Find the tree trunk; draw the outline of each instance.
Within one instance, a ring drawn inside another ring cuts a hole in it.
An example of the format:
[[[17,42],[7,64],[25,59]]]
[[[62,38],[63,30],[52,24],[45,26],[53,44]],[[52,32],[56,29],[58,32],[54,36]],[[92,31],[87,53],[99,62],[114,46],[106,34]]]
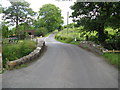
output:
[[[100,24],[98,30],[98,39],[101,44],[104,44],[106,39],[106,36],[104,32],[104,24]]]
[[[19,39],[19,35],[18,24],[18,16],[16,16],[16,35]]]
[[[18,23],[16,21],[16,34],[18,37]]]

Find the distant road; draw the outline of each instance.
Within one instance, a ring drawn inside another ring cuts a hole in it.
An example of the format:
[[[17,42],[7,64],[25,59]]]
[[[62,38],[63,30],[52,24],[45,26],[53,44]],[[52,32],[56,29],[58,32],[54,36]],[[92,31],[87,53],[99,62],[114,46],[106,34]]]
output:
[[[117,69],[110,65],[102,58],[93,54],[93,53],[86,51],[77,46],[68,44],[61,43],[55,40],[54,38],[54,34],[51,34],[49,37],[45,38],[47,49],[43,56],[29,66],[25,68],[20,69],[11,71],[8,71],[3,74],[3,88],[117,88],[118,86],[118,73]]]

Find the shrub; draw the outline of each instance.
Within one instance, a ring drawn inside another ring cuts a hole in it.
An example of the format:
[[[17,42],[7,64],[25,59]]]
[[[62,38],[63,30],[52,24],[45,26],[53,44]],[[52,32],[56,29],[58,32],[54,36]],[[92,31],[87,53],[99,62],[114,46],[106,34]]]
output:
[[[58,39],[61,40],[62,40],[61,36],[59,36]]]
[[[2,57],[3,55],[3,66],[6,64],[7,60],[12,61],[20,58],[28,54],[34,50],[36,46],[36,43],[34,41],[28,40],[24,40],[23,42],[19,42],[16,44],[6,44],[4,45],[3,43],[3,47],[1,48],[3,48],[2,53],[3,51]]]
[[[37,37],[38,36],[42,36],[40,35],[45,36],[48,32],[48,30],[46,28],[42,27],[41,27],[37,29],[35,33]]]
[[[9,40],[5,38],[3,38],[2,43],[5,44],[9,43]]]
[[[61,36],[61,40],[66,40],[67,38],[63,36],[62,38]]]
[[[28,54],[34,50],[35,48],[35,42],[28,41],[24,41],[21,45],[20,50],[22,51],[20,52],[22,56],[24,56]]]
[[[75,39],[78,41],[82,40],[78,37]]]
[[[65,41],[68,43],[73,41],[73,39],[71,38],[67,38]]]
[[[59,39],[59,35],[56,35],[55,38],[58,39]]]

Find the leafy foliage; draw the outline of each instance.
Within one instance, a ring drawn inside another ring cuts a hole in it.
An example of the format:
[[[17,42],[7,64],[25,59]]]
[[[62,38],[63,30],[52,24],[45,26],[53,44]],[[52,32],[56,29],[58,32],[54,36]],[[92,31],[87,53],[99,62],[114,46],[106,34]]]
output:
[[[9,37],[9,33],[8,26],[5,25],[5,23],[1,23],[2,29],[2,37],[4,38],[8,38]]]
[[[2,56],[3,60],[3,64],[4,66],[7,60],[12,61],[20,58],[26,55],[27,55],[35,49],[36,45],[36,43],[34,41],[26,40],[25,41],[17,43],[18,44],[11,44],[13,45],[9,44],[4,44],[2,48],[2,52],[3,52]]]
[[[85,30],[90,30],[88,31],[94,30],[98,32],[98,40],[102,43],[104,43],[106,38],[106,34],[105,34],[104,30],[106,26],[110,26],[110,25],[114,27],[119,28],[120,26],[120,20],[119,22],[120,16],[120,9],[119,11],[120,6],[120,2],[89,2],[91,3],[85,2],[78,2],[76,3],[70,8],[75,11],[72,13],[72,17],[78,18],[77,19],[76,21],[80,24],[84,26]]]
[[[30,24],[32,21],[32,17],[30,17],[35,15],[35,12],[31,10],[33,9],[29,8],[30,3],[29,5],[29,3],[24,1],[25,2],[21,1],[22,2],[18,1],[14,2],[10,1],[11,4],[12,5],[7,8],[4,8],[3,11],[4,14],[3,19],[7,21],[9,23],[11,24],[9,25],[16,25],[16,34],[20,33],[18,31],[18,25],[21,23],[25,22]]]
[[[98,38],[98,32],[96,31],[89,31],[89,32],[82,29],[85,27],[80,26],[82,27],[76,28],[72,29],[74,28],[71,28],[67,29],[69,30],[65,29],[56,34],[56,39],[58,40],[62,40],[66,42],[67,42],[67,39],[69,39],[68,42],[71,38],[73,42],[74,41],[75,41],[76,38],[76,41],[85,41],[83,40],[92,41],[96,43],[96,44],[102,44],[100,43],[99,43]],[[105,41],[105,43],[103,47],[110,50],[116,49],[114,50],[120,50],[120,42],[119,44],[120,40],[120,33],[118,29],[115,30],[109,27],[107,27],[106,29],[105,27],[105,32],[108,32],[107,36],[105,37],[107,37]]]
[[[39,36],[45,36],[48,32],[46,28],[42,27],[38,28],[36,31],[36,35]]]
[[[48,30],[48,32],[54,31],[54,30],[59,28],[63,22],[62,18],[63,20],[63,17],[61,15],[61,10],[59,8],[52,4],[46,4],[41,7],[43,8],[40,8],[39,15],[39,17],[38,18],[40,23],[39,26],[42,25],[42,26],[47,28]]]

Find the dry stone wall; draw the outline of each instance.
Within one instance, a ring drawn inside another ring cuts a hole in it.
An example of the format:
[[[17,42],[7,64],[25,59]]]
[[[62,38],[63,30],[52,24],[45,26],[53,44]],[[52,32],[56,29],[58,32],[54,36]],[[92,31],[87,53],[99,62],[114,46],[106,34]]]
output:
[[[45,46],[45,42],[43,41],[39,41],[35,50],[28,55],[16,60],[7,62],[7,65],[8,69],[13,69],[17,66],[19,66],[26,63],[31,61],[39,57],[43,51],[43,50]]]
[[[81,41],[80,47],[88,47],[86,48],[94,52],[101,54],[104,54],[102,53],[109,51],[100,45],[97,45],[97,44],[91,41]]]

